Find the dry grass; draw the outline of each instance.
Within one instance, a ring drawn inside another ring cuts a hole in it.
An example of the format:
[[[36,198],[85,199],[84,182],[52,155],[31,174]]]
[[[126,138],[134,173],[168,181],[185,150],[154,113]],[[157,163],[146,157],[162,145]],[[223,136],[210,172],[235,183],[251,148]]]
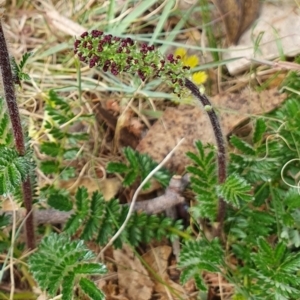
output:
[[[50,137],[42,126],[45,115],[43,107],[50,89],[54,89],[69,101],[78,113],[93,114],[93,108],[100,101],[104,106],[108,100],[118,103],[121,113],[128,108],[134,116],[138,118],[145,128],[151,125],[152,119],[144,112],[149,111],[156,114],[158,110],[163,110],[168,102],[161,100],[172,98],[164,86],[153,86],[149,83],[141,87],[139,81],[134,77],[116,78],[96,70],[90,70],[87,66],[79,65],[73,54],[73,49],[74,36],[81,34],[85,29],[95,28],[121,35],[129,34],[142,41],[152,41],[162,45],[162,52],[175,47],[187,39],[197,47],[201,49],[206,47],[204,38],[192,22],[184,28],[180,27],[180,15],[175,13],[177,3],[170,5],[170,1],[166,0],[150,6],[144,10],[133,7],[124,0],[119,0],[115,6],[109,6],[112,1],[81,0],[77,1],[67,0],[53,1],[49,0],[39,1],[13,0],[7,2],[3,16],[3,22],[11,54],[19,61],[24,53],[30,51],[34,53],[27,65],[25,71],[32,79],[28,82],[23,82],[22,87],[18,91],[18,97],[22,114],[24,118],[30,125],[29,129],[37,134],[31,140],[37,157],[42,160],[43,156],[39,150],[40,143]],[[116,140],[110,142],[107,138],[107,132],[95,122],[85,122],[82,127],[90,134],[90,140],[80,146],[82,157],[77,166],[78,178],[87,176],[98,177],[104,177],[106,162],[120,160],[120,149]],[[250,82],[263,81],[273,75],[275,71],[266,72],[263,67],[255,76],[248,73],[242,76],[239,80],[222,75],[219,61],[219,67],[209,68],[210,82],[210,92],[215,94],[221,89],[240,90]],[[40,184],[51,183],[56,178],[48,178],[38,170]],[[29,275],[25,272],[21,275],[26,277],[28,285],[23,286],[24,289],[33,288],[33,282]],[[202,60],[209,59],[209,52],[202,52]],[[161,17],[166,20],[163,25],[160,21]],[[74,183],[80,184],[80,179]],[[208,62],[207,69],[211,66]]]

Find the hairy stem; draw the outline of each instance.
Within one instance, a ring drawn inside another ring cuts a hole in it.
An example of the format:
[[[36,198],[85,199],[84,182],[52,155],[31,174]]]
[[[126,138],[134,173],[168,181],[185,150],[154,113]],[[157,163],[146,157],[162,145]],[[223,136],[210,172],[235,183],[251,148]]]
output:
[[[185,85],[191,92],[201,103],[205,108],[210,120],[212,126],[216,141],[218,150],[218,160],[217,158],[218,166],[218,180],[219,184],[224,183],[226,178],[226,153],[225,144],[221,128],[219,121],[210,101],[205,95],[200,93],[199,88],[192,82],[188,79],[185,79]],[[217,217],[218,227],[215,235],[221,237],[222,230],[226,211],[226,203],[221,197],[219,200],[219,204]]]
[[[9,55],[5,38],[1,22],[0,23],[0,67],[2,75],[3,88],[8,110],[9,115],[12,126],[16,150],[20,156],[24,156],[26,151],[25,147],[24,138],[18,107],[16,99],[14,82]],[[22,183],[24,204],[28,214],[29,214],[25,223],[26,233],[27,246],[32,249],[35,248],[34,228],[33,217],[31,212],[32,208],[32,199],[31,186],[29,177]]]

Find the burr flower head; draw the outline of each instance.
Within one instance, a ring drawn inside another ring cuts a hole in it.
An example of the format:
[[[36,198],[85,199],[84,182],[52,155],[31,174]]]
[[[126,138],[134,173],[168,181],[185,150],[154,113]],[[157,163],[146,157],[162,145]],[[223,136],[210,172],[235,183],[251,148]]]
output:
[[[90,68],[99,67],[105,72],[111,72],[114,76],[122,72],[126,72],[138,76],[142,81],[146,81],[149,77],[157,77],[162,78],[165,82],[170,84],[173,88],[175,93],[180,94],[184,83],[184,78],[189,76],[189,67],[185,66],[179,55],[175,56],[171,54],[164,58],[153,45],[150,46],[144,43],[139,45],[130,38],[122,38],[113,36],[110,34],[105,34],[101,31],[97,30],[93,30],[90,32],[85,32],[81,34],[79,38],[74,41],[74,52],[82,62],[87,63]]]

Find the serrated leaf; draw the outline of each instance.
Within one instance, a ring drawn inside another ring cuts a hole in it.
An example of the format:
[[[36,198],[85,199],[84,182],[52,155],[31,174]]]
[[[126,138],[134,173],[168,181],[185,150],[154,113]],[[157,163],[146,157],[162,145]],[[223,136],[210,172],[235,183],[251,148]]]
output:
[[[87,219],[85,227],[83,230],[81,237],[86,240],[91,240],[94,234],[98,231],[100,226],[101,226],[101,219],[103,218],[103,214],[102,216],[104,210],[105,202],[103,195],[98,193],[99,192],[94,192],[92,196],[92,198],[90,202],[90,213]]]
[[[183,270],[180,279],[182,283],[186,282],[188,280],[193,277],[198,276],[202,271],[207,270],[220,271],[222,263],[223,251],[219,241],[215,239],[210,242],[204,239],[197,241],[189,241],[184,244],[181,250],[180,254],[179,265]],[[202,285],[200,276],[198,279],[200,286]]]
[[[60,235],[53,233],[48,236],[43,238],[36,252],[29,257],[29,268],[41,288],[47,291],[50,296],[53,296],[57,293],[59,286],[62,286],[63,299],[73,299],[74,284],[76,277],[81,275],[75,271],[80,269],[84,274],[88,273],[98,274],[102,274],[105,272],[106,268],[100,264],[97,264],[86,262],[95,256],[84,244],[83,241],[77,240],[72,240],[64,234]],[[85,262],[87,264],[87,268],[84,267]],[[98,269],[100,273],[96,273]]]
[[[281,261],[284,257],[286,250],[286,245],[284,243],[280,242],[276,247],[274,253],[274,259],[277,261]]]
[[[13,149],[8,148],[0,145],[0,195],[6,194],[14,192],[16,188],[18,188],[23,180],[28,176],[30,169],[31,164],[29,160],[27,155],[23,156],[18,156],[18,153]]]
[[[72,214],[68,220],[67,221],[64,227],[64,231],[70,235],[76,234],[75,233],[79,228],[82,224],[82,222],[83,220],[81,215],[79,214]]]
[[[226,178],[226,180],[224,184],[217,186],[217,192],[219,196],[219,197],[223,198],[226,202],[231,203],[237,207],[240,207],[240,201],[244,201],[248,202],[254,199],[254,197],[250,194],[252,187],[248,184],[244,178],[240,177],[236,174],[232,174]]]
[[[87,188],[83,187],[79,187],[77,190],[76,194],[75,196],[77,209],[80,211],[85,210],[86,206],[87,208],[88,199],[88,195]]]
[[[75,273],[71,272],[70,272],[63,278],[62,285],[62,300],[72,300],[73,296],[73,292],[75,276]]]
[[[134,183],[137,178],[138,174],[138,171],[135,169],[133,169],[129,171],[124,178],[123,183],[124,186],[129,186]]]
[[[62,211],[69,211],[73,208],[73,204],[71,200],[65,195],[59,194],[61,193],[57,193],[55,194],[51,194],[49,197],[47,202],[48,204],[49,205],[55,209]]]
[[[131,168],[138,169],[138,160],[136,154],[136,153],[132,148],[128,147],[124,148],[124,154],[128,161],[129,161]]]
[[[19,79],[23,81],[29,81],[31,79],[29,75],[26,73],[20,72],[19,75]]]
[[[262,252],[264,256],[269,257],[273,257],[273,250],[266,240],[265,239],[261,237],[262,238],[258,238],[257,241],[259,247],[261,252]]]
[[[200,292],[201,291],[207,291],[207,287],[202,278],[199,274],[195,274],[194,278],[195,282],[196,285]]]
[[[202,167],[203,168],[204,166],[200,158],[201,157],[198,157],[195,153],[189,152],[187,152],[186,155],[196,164]]]
[[[103,274],[107,273],[107,269],[106,266],[100,263],[82,263],[84,264],[80,264],[73,269],[73,271],[77,274],[83,274],[92,275],[99,274]]]
[[[121,163],[113,162],[109,162],[106,168],[106,171],[110,173],[123,173],[129,170],[129,169],[125,164]]]
[[[40,168],[44,174],[48,175],[53,174],[59,173],[60,171],[60,163],[58,161],[50,160],[45,160],[47,161],[42,161],[40,164]]]
[[[26,64],[28,60],[33,54],[33,52],[27,52],[23,54],[20,62],[19,65],[20,70],[22,70]]]
[[[253,135],[253,143],[255,144],[261,142],[262,139],[267,127],[266,122],[262,119],[257,119],[255,125],[255,127]]]
[[[52,157],[56,157],[60,155],[62,152],[61,145],[54,142],[43,142],[40,147],[40,151],[43,153]]]
[[[247,155],[254,156],[256,152],[255,151],[251,145],[234,135],[232,135],[230,139],[231,144],[239,150],[245,155]]]
[[[81,278],[79,284],[81,288],[91,299],[96,300],[105,300],[105,295],[102,291],[98,289],[94,283],[89,280],[85,278]]]
[[[63,155],[63,159],[66,160],[71,160],[76,158],[79,151],[79,148],[75,147],[67,149],[65,149]]]
[[[59,175],[59,178],[62,180],[67,180],[71,178],[74,178],[76,174],[76,171],[74,167],[68,166],[70,167],[65,167],[61,172]]]
[[[55,105],[59,106],[60,110],[64,110],[68,112],[71,111],[71,107],[70,106],[63,98],[59,97],[57,93],[53,90],[50,90],[48,94],[49,98],[49,101],[54,103]]]

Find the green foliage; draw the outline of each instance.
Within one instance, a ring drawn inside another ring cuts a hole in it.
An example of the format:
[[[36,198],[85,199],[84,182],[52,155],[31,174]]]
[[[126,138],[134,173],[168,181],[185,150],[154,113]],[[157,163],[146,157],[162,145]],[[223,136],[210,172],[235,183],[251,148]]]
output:
[[[5,105],[4,100],[1,96],[0,99],[0,145],[2,145],[9,146],[11,143],[13,138],[10,129],[10,122],[8,114],[7,114]]]
[[[239,208],[241,204],[240,202],[242,201],[246,201],[247,202],[253,200],[253,195],[252,197],[249,193],[251,190],[251,186],[247,183],[245,179],[240,177],[236,174],[231,174],[231,175],[227,177],[225,183],[217,187],[218,196],[222,198],[227,202],[230,203],[236,207]]]
[[[89,262],[95,257],[93,253],[86,248],[83,241],[77,240],[72,240],[64,234],[58,235],[53,232],[50,236],[44,237],[35,253],[30,256],[29,261],[29,267],[35,279],[43,290],[47,291],[48,295],[53,297],[60,291],[63,300],[73,300],[74,286],[79,278],[79,285],[86,294],[92,299],[105,299],[104,294],[89,280],[84,276],[93,275],[101,275],[106,273],[106,267],[100,263]]]
[[[215,149],[210,146],[204,147],[200,141],[196,141],[196,146],[198,153],[196,154],[190,152],[186,154],[192,161],[194,165],[187,167],[187,171],[191,174],[191,186],[196,195],[197,204],[191,208],[190,212],[195,219],[202,218],[207,218],[212,221],[216,218],[218,203],[218,199],[216,187],[217,183],[217,178],[215,160]]]
[[[72,201],[70,200],[69,193],[66,191],[62,189],[57,189],[51,186],[47,186],[42,190],[46,190],[47,194],[49,195],[47,200],[48,204],[49,205],[54,208],[61,211],[69,211],[72,209],[73,205]]]
[[[82,187],[77,190],[75,197],[75,207],[74,212],[68,220],[65,226],[64,231],[70,235],[74,235],[77,231],[82,239],[87,240],[94,240],[101,245],[105,245],[108,241],[117,231],[124,221],[128,212],[128,205],[120,205],[118,200],[114,199],[106,201],[100,193],[94,192],[90,200],[86,188]],[[131,217],[127,226],[119,238],[113,243],[117,247],[121,247],[124,241],[130,242],[131,245],[136,246],[142,242],[148,242],[152,239],[160,239],[164,237],[173,238],[175,237],[171,229],[174,228],[178,230],[183,229],[180,221],[175,222],[171,219],[162,216],[148,215],[144,213],[139,213],[135,212]]]
[[[22,58],[19,64],[19,66],[16,62],[14,57],[11,57],[11,65],[15,81],[15,83],[20,84],[21,81],[24,80],[30,80],[30,79],[29,75],[23,72],[23,69],[26,64],[28,60],[32,55],[34,53],[30,52],[26,52],[28,53],[23,54]]]
[[[230,141],[232,148],[228,168],[228,176],[224,184],[218,185],[216,181],[215,158],[212,150],[197,143],[198,154],[189,154],[193,164],[188,170],[192,175],[192,188],[196,195],[197,201],[190,213],[199,212],[194,216],[196,221],[200,218],[214,222],[216,218],[217,197],[223,197],[227,202],[227,211],[224,224],[224,234],[226,241],[226,251],[214,248],[216,240],[209,241],[206,237],[207,233],[205,228],[200,227],[201,241],[190,241],[183,246],[179,264],[183,268],[182,279],[184,283],[190,278],[194,278],[199,289],[203,288],[204,282],[201,276],[202,271],[221,272],[225,278],[236,287],[236,292],[232,299],[278,299],[295,300],[299,298],[300,292],[299,268],[300,258],[299,252],[300,242],[300,212],[299,208],[300,198],[298,187],[300,163],[300,96],[290,91],[299,90],[300,84],[300,77],[298,73],[291,72],[286,81],[289,96],[286,102],[281,107],[265,116],[254,120],[254,128],[252,139],[246,141],[236,136],[231,136]],[[237,260],[234,264],[228,263],[233,257]],[[191,224],[195,227],[199,228],[199,224]]]
[[[3,214],[1,214],[0,217],[0,228],[5,227],[9,224],[9,217]]]
[[[14,192],[18,188],[19,188],[23,180],[29,175],[30,165],[30,161],[28,156],[19,156],[16,150],[0,145],[0,195],[5,195]]]
[[[173,89],[175,93],[180,95],[184,92],[183,83],[185,78],[189,76],[189,68],[185,68],[183,60],[170,54],[166,58],[156,49],[154,45],[148,46],[145,43],[140,45],[135,41],[128,37],[124,38],[105,34],[101,31],[97,30],[93,30],[90,32],[83,32],[80,36],[74,43],[74,53],[78,56],[79,60],[88,64],[90,68],[96,67],[100,68],[105,72],[109,71],[115,76],[123,72],[134,75],[144,81],[150,77],[163,79],[165,83],[169,84]]]
[[[88,139],[88,135],[85,133],[72,132],[71,128],[82,121],[90,118],[90,115],[83,115],[78,116],[75,112],[79,109],[76,107],[69,101],[60,97],[55,91],[50,90],[45,105],[45,109],[47,116],[44,125],[44,129],[47,133],[50,141],[44,140],[40,147],[40,152],[50,157],[40,162],[40,169],[47,175],[55,174],[60,176],[61,179],[67,179],[75,176],[74,168],[66,165],[78,157],[80,146],[84,141]]]
[[[197,241],[189,241],[184,244],[182,248],[180,253],[179,266],[183,269],[181,275],[181,282],[186,283],[191,277],[195,277],[195,282],[197,286],[200,290],[206,290],[206,286],[202,279],[200,270],[203,271],[205,270],[211,272],[222,272],[223,260],[224,252],[220,243],[218,239],[215,239],[210,242],[205,239]]]
[[[284,242],[279,242],[273,249],[265,239],[260,238],[257,240],[258,252],[253,254],[253,262],[255,266],[249,273],[252,284],[251,290],[256,299],[298,299],[300,291],[300,279],[298,275],[300,267],[300,253],[291,253],[287,248]],[[262,289],[267,296],[261,297],[261,291]],[[255,291],[258,291],[257,296]]]
[[[155,161],[146,154],[142,154],[134,150],[129,147],[125,147],[124,152],[125,157],[128,161],[128,164],[114,162],[110,162],[107,167],[107,172],[114,173],[120,173],[125,175],[123,182],[123,186],[129,186],[133,184],[137,179],[144,180],[151,171],[158,165]],[[163,168],[157,171],[153,177],[164,187],[166,187],[170,181],[171,175],[166,169]],[[150,181],[144,187],[144,189],[150,188]]]

